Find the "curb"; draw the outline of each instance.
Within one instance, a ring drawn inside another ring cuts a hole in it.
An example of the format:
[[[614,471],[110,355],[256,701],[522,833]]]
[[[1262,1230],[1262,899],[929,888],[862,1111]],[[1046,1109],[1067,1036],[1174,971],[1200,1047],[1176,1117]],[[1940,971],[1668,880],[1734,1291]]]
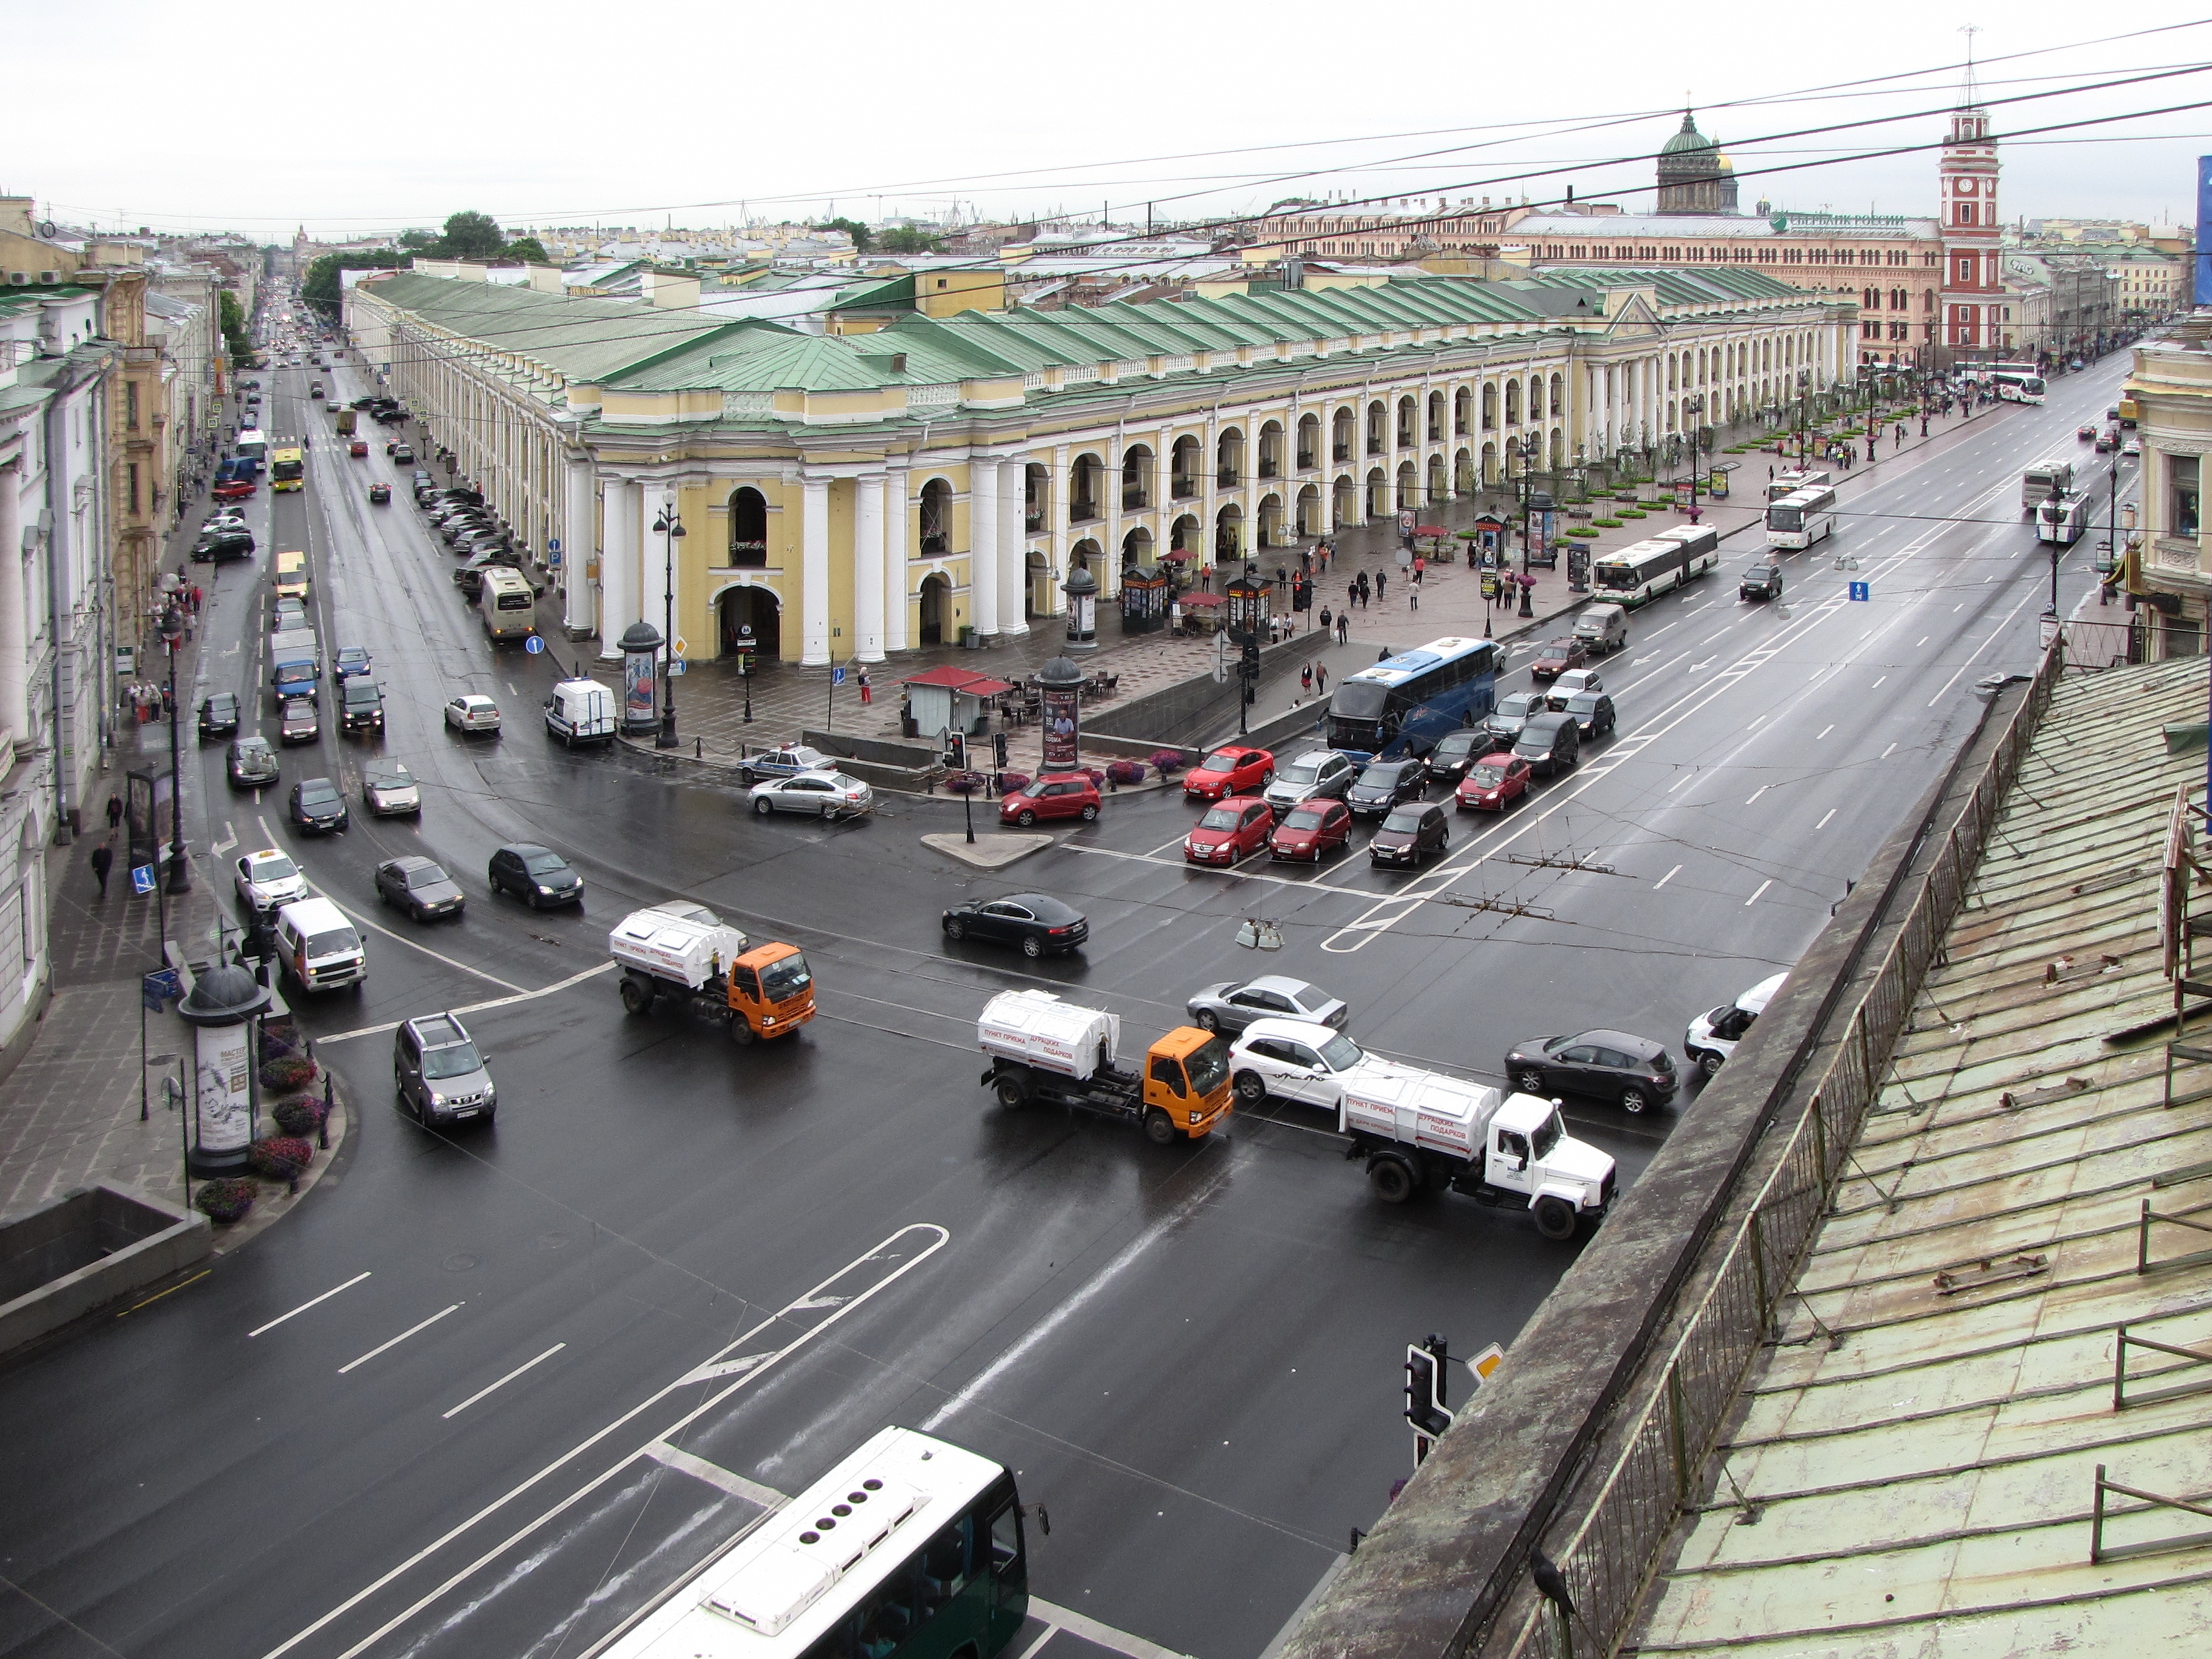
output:
[[[332,1085],[332,1109],[325,1126],[330,1143],[327,1151],[319,1149],[315,1160],[296,1182],[296,1191],[287,1191],[285,1182],[254,1176],[261,1190],[247,1216],[241,1221],[216,1228],[211,1253],[220,1257],[251,1242],[296,1209],[319,1182],[332,1172],[351,1143],[352,1111],[333,1072],[325,1069]]]

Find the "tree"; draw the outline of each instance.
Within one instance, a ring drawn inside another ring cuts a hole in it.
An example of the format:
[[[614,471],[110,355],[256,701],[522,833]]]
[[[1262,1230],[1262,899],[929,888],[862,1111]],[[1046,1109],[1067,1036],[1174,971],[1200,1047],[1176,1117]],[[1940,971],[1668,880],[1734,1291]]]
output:
[[[856,252],[865,253],[871,250],[872,233],[865,224],[847,217],[839,217],[827,221],[815,228],[823,231],[842,231],[849,237]]]
[[[509,243],[503,252],[503,258],[511,261],[520,261],[544,264],[552,263],[550,257],[538,238],[525,235]]]
[[[227,289],[219,294],[219,325],[224,337],[226,348],[234,368],[246,366],[253,361],[253,352],[242,308],[235,294]]]
[[[365,252],[323,255],[312,263],[302,287],[302,298],[309,304],[328,311],[335,311],[342,302],[342,282],[340,274],[343,270],[403,269],[413,256],[392,249]]]
[[[428,229],[411,228],[402,232],[398,240],[398,245],[403,251],[427,252],[437,245],[438,239],[436,234]]]
[[[487,215],[475,210],[460,210],[449,216],[434,251],[438,257],[469,260],[488,260],[498,256],[505,247],[507,239],[497,223]]]
[[[883,252],[906,254],[921,254],[935,252],[939,246],[939,239],[916,227],[896,227],[885,232],[878,246]]]

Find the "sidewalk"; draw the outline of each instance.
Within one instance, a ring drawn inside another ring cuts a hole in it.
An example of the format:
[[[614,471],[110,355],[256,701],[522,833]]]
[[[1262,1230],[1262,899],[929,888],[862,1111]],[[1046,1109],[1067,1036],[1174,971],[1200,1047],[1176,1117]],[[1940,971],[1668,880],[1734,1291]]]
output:
[[[1464,563],[1429,563],[1415,609],[1399,562],[1399,537],[1394,519],[1339,531],[1329,571],[1316,574],[1315,610],[1293,617],[1315,643],[1310,653],[1290,646],[1272,649],[1246,723],[1256,727],[1306,702],[1299,672],[1309,660],[1325,666],[1330,685],[1394,650],[1449,635],[1540,635],[1549,623],[1580,609],[1589,596],[1570,592],[1563,557],[1557,570],[1532,569],[1531,616],[1522,617],[1516,605],[1492,607],[1480,596],[1480,573]],[[731,766],[742,752],[799,740],[804,729],[897,740],[902,679],[946,663],[1016,683],[1067,649],[1063,617],[1035,617],[1026,635],[1002,636],[977,650],[929,646],[870,666],[872,702],[860,703],[854,665],[833,695],[829,668],[759,663],[750,682],[751,721],[744,720],[746,687],[732,660],[695,663],[675,683],[681,756]],[[1075,656],[1086,672],[1120,675],[1117,695],[1085,706],[1099,713],[1212,672],[1217,647],[1212,639],[1121,635],[1117,607],[1100,605],[1097,649]],[[1729,500],[1700,499],[1700,520],[1729,538],[1763,522],[1767,469],[1785,467],[1770,447],[1715,459],[1735,465]],[[1598,556],[1687,521],[1672,508],[1656,508],[1578,542]],[[1352,610],[1349,642],[1341,647],[1318,636],[1320,607],[1342,611],[1347,582],[1387,577],[1382,599]],[[1420,512],[1421,522],[1463,530],[1486,507],[1499,511],[1518,530],[1506,496],[1498,495],[1449,501]],[[1940,439],[1965,422],[1956,415],[1932,419],[1927,440],[1911,422],[1902,453],[1886,440],[1880,456],[1847,472],[1830,467],[1839,482]],[[1180,735],[1188,747],[1235,734],[1236,702],[1224,685],[1214,730]],[[1040,741],[1033,729],[1011,732],[1010,765],[1031,769]],[[1297,549],[1268,549],[1253,560],[1261,574],[1298,568]],[[1601,518],[1628,504],[1599,499],[1589,509]],[[591,664],[590,672],[618,686],[619,669]],[[1277,611],[1288,607],[1287,586],[1277,593]],[[1733,441],[1751,442],[1760,434],[1747,428]]]

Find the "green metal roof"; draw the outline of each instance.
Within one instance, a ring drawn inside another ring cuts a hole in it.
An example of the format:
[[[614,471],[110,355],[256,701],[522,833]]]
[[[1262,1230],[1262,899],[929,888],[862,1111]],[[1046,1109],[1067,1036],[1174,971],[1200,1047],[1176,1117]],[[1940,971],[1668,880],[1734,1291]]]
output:
[[[732,320],[690,310],[655,309],[634,301],[556,295],[525,288],[466,282],[404,271],[374,282],[373,290],[380,298],[439,327],[489,347],[532,359],[572,381],[599,385],[651,362],[672,350],[738,329]]]

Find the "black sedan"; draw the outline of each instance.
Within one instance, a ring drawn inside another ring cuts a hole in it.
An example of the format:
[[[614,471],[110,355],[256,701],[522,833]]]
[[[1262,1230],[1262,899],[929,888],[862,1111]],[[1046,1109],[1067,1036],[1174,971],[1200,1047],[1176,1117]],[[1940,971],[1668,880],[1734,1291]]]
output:
[[[252,557],[257,545],[251,532],[242,530],[223,530],[204,534],[195,541],[189,557],[195,562],[210,562]]]
[[[1673,1099],[1677,1083],[1673,1059],[1663,1045],[1640,1036],[1607,1029],[1531,1041],[1516,1046],[1506,1056],[1504,1068],[1515,1089],[1532,1094],[1570,1093],[1616,1100],[1627,1113],[1641,1113],[1652,1103],[1666,1103]]]
[[[333,781],[326,778],[307,779],[294,786],[289,795],[289,814],[293,823],[301,830],[325,833],[346,830],[349,826],[349,810],[345,798]]]
[[[1449,732],[1439,739],[1426,758],[1427,777],[1431,783],[1441,783],[1449,790],[1455,790],[1475,762],[1494,750],[1489,733],[1483,728],[1476,727]]]
[[[581,879],[560,855],[540,845],[520,842],[500,847],[491,857],[487,874],[492,893],[511,892],[534,908],[559,904],[580,904],[584,895]]]
[[[1611,734],[1616,728],[1617,716],[1611,697],[1603,692],[1580,692],[1569,696],[1563,711],[1575,720],[1581,740],[1587,742]]]
[[[279,780],[279,766],[275,750],[265,738],[257,735],[237,738],[229,746],[226,760],[226,775],[230,786],[235,788],[256,788],[274,784]]]
[[[375,870],[375,884],[380,901],[400,908],[417,921],[463,914],[465,901],[463,890],[435,861],[422,856],[406,856],[380,864]]]
[[[1382,817],[1403,802],[1424,798],[1428,779],[1426,762],[1412,758],[1370,763],[1346,792],[1346,804],[1356,817]]]
[[[1026,892],[994,899],[968,901],[944,911],[941,925],[946,939],[957,941],[967,938],[1018,945],[1024,954],[1033,958],[1079,949],[1087,937],[1089,925],[1084,915],[1057,898]]]
[[[223,692],[210,695],[204,699],[198,712],[198,728],[201,738],[235,735],[239,730],[240,717],[240,702],[236,694]]]

